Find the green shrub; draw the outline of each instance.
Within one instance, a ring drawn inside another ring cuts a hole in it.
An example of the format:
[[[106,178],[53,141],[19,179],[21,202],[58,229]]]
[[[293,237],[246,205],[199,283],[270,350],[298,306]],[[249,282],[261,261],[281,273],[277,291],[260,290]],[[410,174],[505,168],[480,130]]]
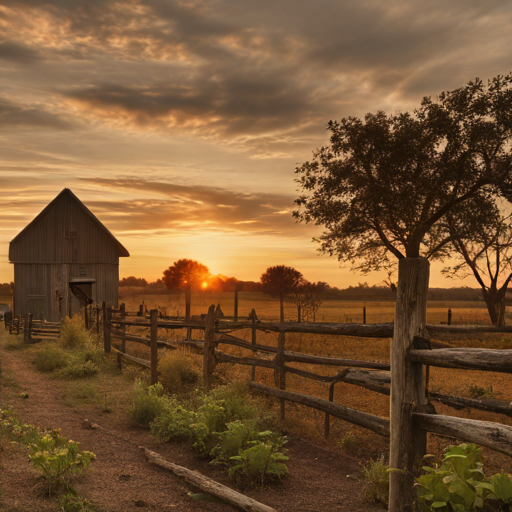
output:
[[[190,426],[197,421],[197,413],[186,408],[182,405],[178,403],[176,399],[171,398],[167,404],[165,411],[155,418],[151,425],[152,434],[159,439],[163,441],[177,441],[192,440],[194,432]]]
[[[39,348],[34,357],[33,362],[37,369],[42,372],[50,372],[66,366],[70,360],[70,355],[57,345],[49,343],[44,345]]]
[[[217,444],[209,454],[214,458],[214,463],[220,463],[227,464],[231,458],[239,454],[249,443],[257,438],[259,434],[254,428],[253,424],[238,420],[227,423],[225,431],[218,434],[217,439]]]
[[[258,440],[248,442],[250,447],[239,451],[238,455],[229,458],[234,464],[229,470],[229,475],[235,478],[239,484],[251,484],[260,483],[261,485],[270,480],[279,479],[288,474],[288,467],[283,463],[289,459],[280,450],[286,439],[270,431],[258,433]]]
[[[69,364],[58,371],[59,376],[64,378],[77,379],[86,377],[97,374],[99,372],[99,368],[96,364],[89,360],[84,362],[79,360],[80,359],[75,359]]]
[[[384,505],[388,505],[389,495],[389,468],[382,457],[376,460],[370,460],[367,464],[362,466],[363,489],[365,500],[371,503],[379,503]]]
[[[163,390],[161,384],[156,384],[147,388],[139,379],[135,384],[134,389],[134,398],[129,412],[132,418],[138,423],[145,426],[149,426],[156,418],[164,413],[167,409],[168,404],[166,399],[162,396]]]
[[[421,511],[452,512],[472,512],[477,510],[502,511],[509,510],[512,503],[512,482],[511,475],[500,473],[487,478],[483,471],[481,449],[472,444],[463,444],[448,447],[441,464],[433,467],[426,466],[422,468],[428,473],[419,477],[416,484],[419,501],[419,507]]]
[[[67,316],[62,325],[60,335],[59,342],[62,347],[69,349],[73,349],[89,347],[93,345],[94,338],[90,332],[86,330],[83,318],[81,315],[75,315],[71,318]]]
[[[72,492],[68,492],[59,499],[59,502],[62,507],[62,512],[86,512],[94,510],[90,501],[79,496]]]
[[[158,363],[158,369],[160,376],[160,381],[167,392],[174,394],[193,389],[194,385],[199,381],[199,371],[194,366],[194,362],[191,356],[181,350],[175,350],[173,351],[167,351],[160,359]]]

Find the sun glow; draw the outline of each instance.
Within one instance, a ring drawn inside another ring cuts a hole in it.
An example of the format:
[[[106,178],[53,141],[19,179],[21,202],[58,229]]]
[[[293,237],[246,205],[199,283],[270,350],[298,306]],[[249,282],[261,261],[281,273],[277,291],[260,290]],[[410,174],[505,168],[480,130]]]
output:
[[[203,282],[201,286],[203,288],[201,289],[206,289],[208,287],[208,283],[207,282]]]

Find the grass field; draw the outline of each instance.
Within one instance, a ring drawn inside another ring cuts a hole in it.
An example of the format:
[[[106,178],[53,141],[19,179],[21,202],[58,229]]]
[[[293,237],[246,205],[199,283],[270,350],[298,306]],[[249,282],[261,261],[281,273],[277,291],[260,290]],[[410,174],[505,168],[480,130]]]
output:
[[[316,321],[322,322],[359,323],[363,321],[363,306],[367,305],[367,323],[391,322],[394,317],[394,301],[359,301],[325,300],[321,306],[316,316]],[[455,302],[441,301],[431,301],[428,305],[428,323],[447,322],[447,309],[452,308],[452,324],[489,324],[487,311],[484,302],[459,301]],[[128,311],[138,310],[139,305],[143,300],[148,309],[165,306],[168,315],[184,315],[185,306],[184,295],[175,293],[171,294],[154,294],[140,295],[136,294],[129,288],[121,288],[119,301],[125,303]],[[279,300],[263,294],[254,292],[239,292],[239,318],[246,317],[254,307],[259,318],[266,320],[277,320],[279,316]],[[229,316],[233,315],[234,307],[234,293],[195,292],[192,296],[191,310],[193,315],[198,315],[206,312],[211,304],[220,305],[225,315]],[[285,304],[285,321],[294,321],[297,317],[296,306],[289,304]],[[508,320],[512,319],[509,313]]]

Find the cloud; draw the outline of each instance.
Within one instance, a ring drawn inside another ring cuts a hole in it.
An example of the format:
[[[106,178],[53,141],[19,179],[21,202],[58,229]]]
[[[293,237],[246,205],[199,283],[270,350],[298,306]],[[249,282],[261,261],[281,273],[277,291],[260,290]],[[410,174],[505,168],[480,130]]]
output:
[[[24,45],[16,43],[12,41],[8,41],[4,42],[0,42],[0,59],[17,63],[30,64],[37,61],[40,57],[39,53],[35,50]]]
[[[118,232],[135,235],[146,235],[150,232],[154,236],[163,236],[190,231],[203,231],[224,233],[259,234],[286,237],[308,237],[311,232],[311,227],[296,223],[290,214],[293,208],[293,197],[284,194],[254,193],[241,193],[217,187],[180,185],[180,184],[131,179],[81,178],[86,183],[111,189],[135,191],[140,195],[141,199],[102,201],[91,201],[86,204]],[[149,199],[148,195],[166,196],[165,199]]]

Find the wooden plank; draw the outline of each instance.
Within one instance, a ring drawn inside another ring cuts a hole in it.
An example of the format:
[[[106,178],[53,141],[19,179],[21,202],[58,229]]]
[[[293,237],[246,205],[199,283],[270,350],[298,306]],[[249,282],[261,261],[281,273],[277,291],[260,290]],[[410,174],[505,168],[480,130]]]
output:
[[[153,309],[150,313],[151,324],[150,335],[150,348],[151,356],[150,363],[151,377],[150,379],[151,385],[158,384],[158,347],[157,343],[158,329],[158,309]]]
[[[469,369],[485,371],[492,371],[506,373],[512,373],[512,350],[502,350],[471,348],[444,348],[446,349],[428,350],[422,350],[416,349],[410,351],[410,359],[413,361],[433,366],[450,368]]]
[[[220,334],[222,335],[217,335],[216,340],[218,344],[224,344],[243,347],[249,350],[272,353],[277,353],[277,348],[270,346],[250,343],[246,341],[231,335],[224,333]]]
[[[426,433],[418,429],[412,419],[412,410],[414,405],[419,406],[426,404],[424,379],[422,366],[413,363],[408,355],[414,344],[414,337],[419,336],[424,337],[425,333],[429,276],[429,261],[424,258],[404,258],[399,261],[399,270],[393,339],[391,345],[391,368],[390,428],[389,481],[389,512],[403,512],[412,510],[415,499],[414,486],[414,465],[426,452]]]
[[[510,456],[512,456],[512,427],[496,423],[476,420],[466,419],[434,414],[413,413],[414,418],[419,427],[429,432],[452,437],[487,447]]]
[[[308,355],[295,352],[286,351],[284,355],[286,361],[291,362],[301,362],[309,364],[329,365],[336,366],[346,366],[366,368],[371,368],[383,370],[390,370],[390,364],[386,363],[378,363],[367,361],[363,361],[317,356]]]
[[[117,353],[121,354],[122,357],[130,361],[146,368],[151,369],[151,362],[146,360],[141,359],[121,352],[121,351],[116,348],[112,347],[112,350]]]
[[[296,403],[307,406],[326,413],[375,432],[385,437],[389,437],[389,420],[370,414],[330,402],[327,400],[299,393],[283,390],[276,389],[259,383],[251,382],[249,384],[250,388],[260,392]]]
[[[440,393],[430,392],[428,397],[432,400],[438,401],[456,409],[471,408],[501,414],[512,417],[512,406],[511,402],[492,399],[481,399],[483,400],[465,398],[441,394]]]
[[[170,471],[188,482],[202,491],[217,497],[234,506],[248,512],[276,512],[276,510],[263,504],[215,481],[197,472],[170,462],[164,459],[158,454],[146,448],[142,448],[148,461]]]

